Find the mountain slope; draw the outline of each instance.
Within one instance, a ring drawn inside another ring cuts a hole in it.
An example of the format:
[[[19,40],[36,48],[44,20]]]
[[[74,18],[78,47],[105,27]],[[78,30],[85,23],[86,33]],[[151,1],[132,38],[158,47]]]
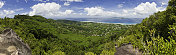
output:
[[[133,25],[127,25],[111,24],[95,23],[83,22],[79,22],[63,20],[59,20],[47,19],[41,16],[35,15],[36,16],[20,15],[15,15],[15,17],[13,18],[8,18],[6,17],[2,19],[0,19],[0,27],[8,27],[13,29],[19,36],[21,38],[25,41],[24,42],[28,43],[32,50],[32,55],[40,55],[57,54],[76,55],[83,55],[88,52],[93,52],[96,54],[101,54],[103,50],[108,49],[110,50],[115,48],[110,46],[115,46],[110,42],[116,39],[127,30],[127,28],[131,27]],[[108,46],[104,46],[108,44],[110,45]],[[119,33],[118,35],[115,33]],[[116,50],[111,50],[114,51]]]
[[[167,54],[171,55],[176,54],[176,48],[174,48],[174,47],[176,43],[175,41],[176,39],[175,31],[176,25],[176,0],[170,0],[169,3],[169,4],[166,10],[164,11],[155,13],[149,17],[144,19],[142,22],[142,23],[136,25],[131,28],[130,27],[128,31],[126,31],[126,33],[122,36],[124,37],[120,37],[117,41],[117,42],[119,46],[124,43],[129,43],[134,44],[132,45],[142,50],[144,54],[153,54],[151,55],[160,54]]]

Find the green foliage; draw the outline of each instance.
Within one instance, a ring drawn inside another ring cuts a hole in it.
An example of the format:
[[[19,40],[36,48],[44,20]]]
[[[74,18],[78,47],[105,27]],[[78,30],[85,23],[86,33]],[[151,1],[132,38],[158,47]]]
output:
[[[85,55],[111,55],[115,55],[114,54],[116,50],[114,46],[116,43],[119,47],[123,44],[126,43],[130,43],[136,48],[138,48],[143,51],[144,54],[155,55],[174,55],[176,51],[176,41],[175,43],[176,37],[176,0],[170,0],[167,9],[164,11],[155,13],[149,17],[143,20],[142,23],[134,25],[135,26],[131,25],[109,24],[98,23],[86,22],[82,22],[63,20],[59,20],[47,19],[41,16],[37,15],[33,16],[23,15],[15,15],[15,17],[14,18],[10,18],[6,17],[2,19],[0,19],[0,30],[1,32],[4,28],[2,27],[6,27],[11,28],[24,40],[24,42],[29,44],[32,50],[32,55]]]
[[[164,54],[168,55],[172,55],[176,54],[176,49],[175,46],[176,48],[176,43],[174,39],[170,38],[169,37],[169,42],[168,40],[164,41],[166,40],[162,38],[164,37],[159,37],[159,36],[156,38],[152,38],[152,41],[147,42],[146,53],[146,54],[155,55],[164,55]]]
[[[176,15],[176,0],[170,0],[167,8],[167,13],[169,13],[171,15]]]
[[[64,52],[61,51],[57,51],[52,54],[51,55],[67,55]],[[50,54],[49,54],[50,55]]]
[[[114,55],[115,52],[111,51],[103,50],[101,54],[99,55]]]
[[[87,55],[97,55],[92,52],[88,52],[84,54]]]
[[[176,54],[175,52],[176,48],[175,49],[176,41],[175,43],[176,37],[176,0],[170,0],[169,3],[168,7],[167,7],[166,11],[159,12],[155,13],[149,17],[143,20],[142,23],[136,25],[128,29],[116,42],[118,46],[122,46],[120,45],[126,43],[131,43],[133,46],[138,48],[143,51],[144,54],[149,55],[172,55]]]
[[[116,50],[115,46],[114,48],[115,43],[113,42],[108,42],[110,43],[106,43],[104,48],[106,48],[104,50],[112,51],[115,52]]]
[[[169,30],[170,30],[172,31],[168,32],[176,41],[176,31],[175,33],[176,29],[176,23],[172,24],[174,25],[169,25]]]
[[[127,30],[127,28],[131,27],[133,25],[128,25],[112,24],[94,23],[84,22],[80,22],[63,20],[59,20],[47,19],[41,16],[37,15],[33,16],[23,15],[15,15],[15,17],[14,18],[10,18],[6,17],[2,19],[0,19],[0,31],[2,31],[4,26],[5,27],[12,28],[24,41],[25,43],[29,44],[29,45],[32,50],[32,55],[46,55],[63,53],[59,51],[63,51],[65,55],[83,55],[87,52],[92,52],[99,55],[106,47],[109,50],[114,51],[114,44],[111,42],[116,39],[121,35]],[[118,33],[119,33],[119,35],[115,34]],[[106,45],[108,46],[105,47],[105,44]]]
[[[3,27],[6,27],[4,25],[0,25],[0,32],[1,34],[4,29]]]

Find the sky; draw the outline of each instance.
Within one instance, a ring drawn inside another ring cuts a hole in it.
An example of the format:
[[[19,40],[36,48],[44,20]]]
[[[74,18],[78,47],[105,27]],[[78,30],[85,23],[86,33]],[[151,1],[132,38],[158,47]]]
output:
[[[60,18],[111,18],[116,17],[133,18],[145,18],[154,13],[159,11],[163,11],[166,9],[169,0],[0,0],[0,17],[3,18],[6,16],[7,17],[13,17],[13,16],[18,14],[23,15],[23,14],[25,15],[27,14],[31,16],[35,15],[39,15],[43,16],[47,18],[59,19]]]

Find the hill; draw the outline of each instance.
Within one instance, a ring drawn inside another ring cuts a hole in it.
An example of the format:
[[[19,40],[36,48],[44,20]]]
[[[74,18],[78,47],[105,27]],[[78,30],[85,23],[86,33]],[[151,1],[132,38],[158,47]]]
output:
[[[142,23],[136,25],[128,29],[130,30],[126,31],[124,35],[118,39],[116,43],[120,46],[122,45],[120,44],[126,43],[130,43],[137,48],[139,48],[142,52],[143,50],[143,54],[156,55],[166,55],[164,54],[168,55],[172,55],[176,54],[176,53],[175,49],[176,50],[175,46],[176,42],[175,43],[176,38],[175,34],[176,28],[175,30],[176,26],[176,0],[170,0],[168,4],[168,6],[166,10],[161,12],[154,13],[153,15],[150,15],[150,17],[146,18],[142,21]]]
[[[96,23],[88,22],[80,22],[65,20],[59,20],[47,19],[41,16],[37,15],[33,16],[23,15],[15,15],[15,17],[13,18],[7,18],[9,17],[1,18],[0,21],[1,29],[0,27],[1,32],[4,28],[2,27],[5,27],[12,28],[19,36],[24,42],[29,44],[29,45],[32,50],[32,55],[48,55],[53,54],[53,55],[57,54],[76,55],[83,55],[88,52],[89,53],[101,54],[103,50],[106,50],[106,53],[107,52],[112,51],[114,52],[115,50],[113,41],[119,37],[122,34],[130,27],[133,25],[129,25],[111,24]],[[110,44],[107,46],[105,45]],[[109,49],[107,50],[105,49]]]
[[[41,16],[37,15],[32,16],[24,15],[17,15],[16,14],[14,18],[7,18],[9,17],[1,18],[0,21],[0,31],[3,31],[6,27],[11,28],[14,30],[25,43],[28,43],[32,50],[32,55],[84,55],[91,55],[89,54],[96,55],[114,55],[115,51],[119,50],[115,50],[115,46],[113,45],[116,45],[123,48],[123,44],[127,43],[128,44],[133,45],[134,48],[140,49],[141,50],[143,54],[150,55],[172,55],[176,54],[176,47],[175,49],[176,44],[175,40],[176,40],[176,0],[170,0],[167,9],[164,11],[155,13],[149,17],[144,19],[141,24],[131,25],[110,24],[97,23],[89,22],[81,22],[65,20],[59,20],[47,19]]]

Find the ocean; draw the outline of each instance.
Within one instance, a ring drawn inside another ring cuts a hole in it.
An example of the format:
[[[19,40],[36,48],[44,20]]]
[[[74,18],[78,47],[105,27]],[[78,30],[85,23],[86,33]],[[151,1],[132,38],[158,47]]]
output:
[[[66,18],[66,20],[70,20],[84,22],[90,22],[103,23],[117,24],[128,25],[134,25],[140,23],[141,23],[144,18]]]

